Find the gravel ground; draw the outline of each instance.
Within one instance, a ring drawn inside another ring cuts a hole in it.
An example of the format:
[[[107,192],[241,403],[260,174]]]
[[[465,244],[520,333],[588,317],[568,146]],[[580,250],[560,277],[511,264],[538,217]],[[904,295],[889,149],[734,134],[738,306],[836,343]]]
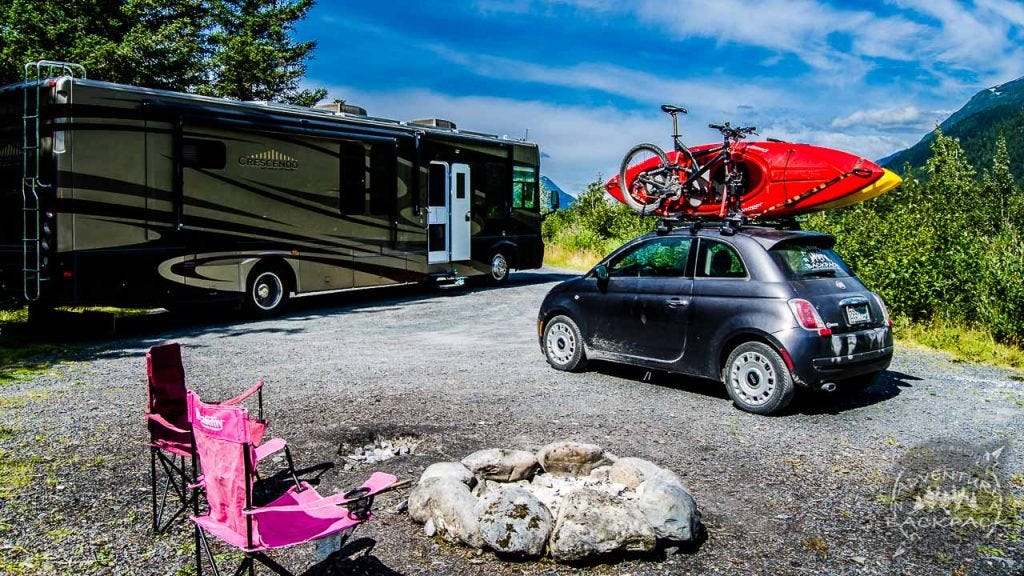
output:
[[[123,320],[117,339],[78,343],[49,359],[55,364],[45,373],[0,390],[0,574],[189,574],[192,533],[184,522],[157,539],[149,535],[148,454],[144,445],[145,349],[168,340],[183,343],[188,384],[207,398],[228,397],[263,377],[272,433],[287,438],[301,465],[332,461],[338,465],[321,476],[321,493],[354,487],[373,469],[415,480],[429,462],[457,459],[481,447],[536,448],[562,438],[596,443],[621,456],[640,456],[680,473],[702,510],[708,538],[697,546],[592,566],[568,567],[546,562],[508,562],[427,538],[398,508],[405,496],[395,492],[378,499],[378,518],[356,533],[377,543],[368,557],[324,563],[308,572],[388,574],[1023,574],[1024,556],[1016,518],[999,517],[997,525],[901,529],[899,499],[892,505],[893,486],[969,450],[1002,446],[994,479],[1003,495],[1023,492],[1024,383],[1019,375],[998,368],[954,363],[942,354],[900,348],[885,377],[867,391],[851,395],[803,394],[785,416],[759,417],[736,410],[716,383],[601,363],[582,374],[565,374],[547,367],[536,341],[536,312],[547,289],[566,275],[548,269],[514,274],[510,286],[431,292],[401,288],[298,301],[289,316],[267,321],[241,321],[231,316],[183,320],[164,314]],[[373,465],[347,462],[343,457],[369,437],[416,436],[421,442],[413,454]],[[312,564],[312,546],[301,546],[275,556],[294,568]]]

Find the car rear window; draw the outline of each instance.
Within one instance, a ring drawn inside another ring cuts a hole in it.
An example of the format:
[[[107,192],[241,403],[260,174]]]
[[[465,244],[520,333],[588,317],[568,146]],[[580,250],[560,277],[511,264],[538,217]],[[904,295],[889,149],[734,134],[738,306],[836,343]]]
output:
[[[786,244],[770,250],[771,256],[790,279],[799,280],[815,278],[836,278],[853,276],[838,254],[832,250],[809,244]]]

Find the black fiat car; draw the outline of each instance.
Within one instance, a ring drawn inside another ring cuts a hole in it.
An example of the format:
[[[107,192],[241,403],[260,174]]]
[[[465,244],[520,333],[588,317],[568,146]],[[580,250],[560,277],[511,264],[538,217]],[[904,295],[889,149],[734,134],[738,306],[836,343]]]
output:
[[[797,386],[828,390],[867,387],[890,363],[893,351],[892,325],[882,298],[867,289],[833,250],[836,238],[821,233],[748,226],[726,236],[717,228],[690,227],[640,237],[619,248],[584,275],[558,284],[548,293],[539,311],[538,330],[541,347],[550,365],[559,370],[580,371],[590,359],[602,359],[722,381],[738,408],[763,415],[783,409],[791,400]]]

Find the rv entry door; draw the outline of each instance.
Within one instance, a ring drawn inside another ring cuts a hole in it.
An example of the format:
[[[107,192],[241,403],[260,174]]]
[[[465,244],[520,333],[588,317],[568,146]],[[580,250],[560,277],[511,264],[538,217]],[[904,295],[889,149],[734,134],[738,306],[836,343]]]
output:
[[[448,163],[432,162],[429,167],[428,190],[428,228],[427,232],[428,244],[428,264],[445,263],[450,261],[449,241],[449,188],[450,176]]]
[[[451,167],[450,220],[451,261],[464,261],[470,259],[471,213],[471,197],[470,168],[468,164],[453,164]]]

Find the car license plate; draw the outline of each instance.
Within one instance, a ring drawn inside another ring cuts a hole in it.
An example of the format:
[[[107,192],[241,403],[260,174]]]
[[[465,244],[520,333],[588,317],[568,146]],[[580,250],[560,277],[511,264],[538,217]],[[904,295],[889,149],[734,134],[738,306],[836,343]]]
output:
[[[857,324],[869,323],[871,320],[868,306],[865,302],[864,304],[854,305],[846,307],[846,314],[848,323],[852,325]]]

